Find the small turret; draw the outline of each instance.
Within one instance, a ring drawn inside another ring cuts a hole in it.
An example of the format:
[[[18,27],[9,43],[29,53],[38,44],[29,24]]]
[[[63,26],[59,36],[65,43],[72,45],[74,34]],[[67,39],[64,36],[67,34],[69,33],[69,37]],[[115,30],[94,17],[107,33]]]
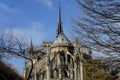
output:
[[[30,56],[34,55],[33,54],[33,47],[32,40],[31,38],[30,45]]]

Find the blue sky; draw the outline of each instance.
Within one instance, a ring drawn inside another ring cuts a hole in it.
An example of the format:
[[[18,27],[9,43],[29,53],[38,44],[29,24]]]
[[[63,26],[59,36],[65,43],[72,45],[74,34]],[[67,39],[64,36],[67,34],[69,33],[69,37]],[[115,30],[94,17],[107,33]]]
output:
[[[21,32],[25,34],[28,39],[32,38],[33,42],[35,45],[40,43],[41,41],[46,40],[54,40],[55,38],[57,24],[58,10],[58,0],[0,0],[0,28],[9,29],[7,28],[12,28],[16,30],[16,31],[21,33]],[[69,34],[71,27],[72,23],[71,21],[75,14],[76,10],[77,6],[76,8],[75,0],[61,0],[61,7],[62,21],[65,33],[68,34]]]
[[[34,45],[39,45],[42,41],[49,40],[47,41],[53,40],[51,41],[55,40],[56,34],[57,23],[58,15],[58,0],[0,0],[0,29],[2,29],[7,30],[11,28],[13,29],[17,32],[21,34],[21,32],[28,41],[31,39],[33,40]],[[72,17],[75,17],[77,14],[77,6],[75,0],[61,0],[61,7],[62,23],[64,30],[65,34],[69,37],[70,37],[70,32],[72,28]],[[22,61],[20,60],[11,59],[9,62],[16,68],[18,68],[18,71],[22,72],[23,66]]]

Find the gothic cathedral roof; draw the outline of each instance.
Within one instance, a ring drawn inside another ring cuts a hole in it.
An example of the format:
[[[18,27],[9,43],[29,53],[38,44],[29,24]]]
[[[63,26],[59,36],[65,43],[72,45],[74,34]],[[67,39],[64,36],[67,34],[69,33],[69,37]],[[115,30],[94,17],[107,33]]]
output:
[[[66,36],[64,34],[62,25],[61,20],[61,12],[60,7],[60,3],[59,1],[58,14],[58,23],[57,32],[56,39],[53,44],[69,44],[70,42]]]

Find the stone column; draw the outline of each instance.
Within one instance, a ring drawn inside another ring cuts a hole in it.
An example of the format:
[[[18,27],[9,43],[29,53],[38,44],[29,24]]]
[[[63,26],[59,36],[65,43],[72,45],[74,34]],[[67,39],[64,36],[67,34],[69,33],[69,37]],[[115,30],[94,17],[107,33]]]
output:
[[[80,66],[80,75],[81,79],[79,80],[83,80],[83,55],[81,54]]]
[[[61,69],[59,67],[59,79],[61,80]]]
[[[47,51],[46,62],[47,74],[47,80],[50,80],[50,67],[49,69],[50,65],[50,61],[49,63],[50,57],[50,50],[49,47]]]
[[[77,66],[75,62],[75,59],[74,61],[74,80],[77,80],[77,72],[76,74],[77,70],[76,72]]]
[[[26,80],[27,77],[27,65],[25,64],[27,64],[25,60],[24,69],[24,70],[23,74],[25,75],[23,75]]]
[[[78,39],[77,37],[75,43],[75,47],[74,60],[74,80],[77,80],[77,69],[76,58],[78,51]]]
[[[36,67],[35,68],[35,80],[37,80],[37,76]]]
[[[66,62],[65,63],[67,66],[68,62],[67,64],[68,61],[67,54],[65,54]]]

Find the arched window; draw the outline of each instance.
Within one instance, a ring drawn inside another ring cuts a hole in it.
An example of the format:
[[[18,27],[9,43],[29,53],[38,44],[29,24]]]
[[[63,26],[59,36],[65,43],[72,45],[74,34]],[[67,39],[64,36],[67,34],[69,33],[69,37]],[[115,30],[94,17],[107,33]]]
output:
[[[43,46],[46,47],[46,45]]]
[[[50,47],[50,45],[47,46]]]
[[[66,59],[65,56],[65,52],[62,50],[60,53],[63,64],[65,64]]]
[[[62,39],[62,43],[64,40],[65,39]]]

